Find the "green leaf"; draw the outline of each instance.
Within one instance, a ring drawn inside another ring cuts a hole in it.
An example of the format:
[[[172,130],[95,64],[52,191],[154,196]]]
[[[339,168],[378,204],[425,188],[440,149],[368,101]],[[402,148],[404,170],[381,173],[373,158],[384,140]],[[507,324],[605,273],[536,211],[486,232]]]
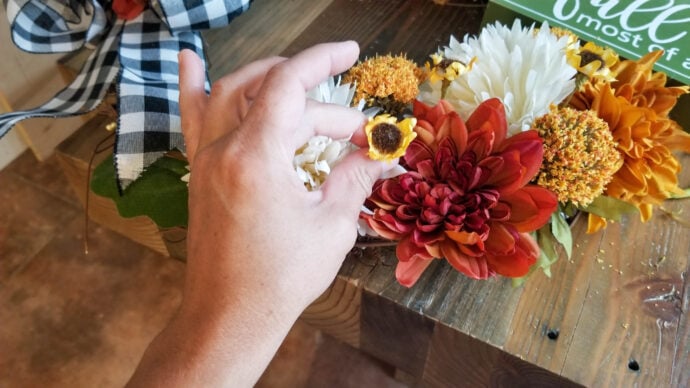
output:
[[[516,288],[522,286],[533,271],[531,269],[530,272],[526,275],[522,277],[514,278],[511,279],[512,283],[512,287]]]
[[[638,208],[628,202],[602,195],[598,197],[589,205],[582,210],[588,213],[591,213],[610,220],[620,221],[623,215],[638,212]]]
[[[552,226],[548,224],[536,231],[536,239],[540,248],[540,254],[536,262],[525,276],[518,278],[513,278],[512,283],[513,287],[518,287],[522,285],[530,275],[531,276],[536,269],[541,268],[547,277],[551,277],[550,266],[556,262],[559,257],[556,248],[556,244],[560,244],[552,232]]]
[[[556,241],[562,245],[567,255],[567,258],[570,259],[572,255],[572,247],[573,243],[571,229],[567,222],[566,222],[564,214],[560,211],[557,211],[552,214],[551,219],[551,231]]]
[[[118,191],[112,155],[94,169],[91,181],[91,188],[94,193],[113,199],[121,216],[128,218],[142,215],[150,217],[159,227],[164,228],[187,225],[188,217],[187,201],[188,197],[188,189],[186,183],[180,180],[181,176],[187,173],[186,162],[172,158],[164,157],[153,163],[136,181],[129,185],[121,196]]]
[[[670,198],[671,199],[680,199],[689,198],[690,196],[690,188],[685,188],[687,189],[684,189],[682,194],[672,194]]]
[[[536,263],[536,267],[542,268],[547,277],[551,277],[550,266],[553,264],[559,259],[556,248],[557,240],[551,231],[550,227],[547,225],[537,230],[537,241],[541,249],[541,253]]]

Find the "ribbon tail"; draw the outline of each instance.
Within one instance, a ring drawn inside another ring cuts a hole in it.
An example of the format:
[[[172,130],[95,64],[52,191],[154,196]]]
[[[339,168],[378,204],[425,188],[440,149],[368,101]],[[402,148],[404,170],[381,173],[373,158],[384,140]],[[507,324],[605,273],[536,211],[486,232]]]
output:
[[[36,108],[0,115],[0,138],[4,136],[16,123],[22,120],[34,117],[66,117],[88,113],[97,107],[102,101],[109,87],[115,79],[119,69],[117,55],[118,39],[123,24],[119,23],[112,28],[101,46],[90,55],[80,73],[71,84],[55,95],[51,100]]]
[[[126,23],[121,39],[120,56],[121,73],[117,81],[119,117],[117,132],[115,154],[115,165],[120,189],[124,189],[141,175],[146,168],[169,151],[175,149],[184,150],[184,140],[182,135],[179,105],[179,68],[177,56],[182,49],[194,50],[204,61],[203,43],[200,33],[187,31],[172,35],[151,9],[147,9],[139,17]],[[207,89],[209,88],[207,74]]]

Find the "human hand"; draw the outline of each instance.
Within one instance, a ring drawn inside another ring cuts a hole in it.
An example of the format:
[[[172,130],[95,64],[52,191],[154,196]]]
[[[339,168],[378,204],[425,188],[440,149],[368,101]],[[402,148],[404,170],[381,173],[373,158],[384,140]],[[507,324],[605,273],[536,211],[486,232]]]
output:
[[[177,315],[150,345],[130,382],[130,386],[250,386],[254,384],[303,309],[326,289],[335,276],[348,250],[354,245],[359,210],[377,177],[395,165],[372,161],[366,155],[365,116],[355,109],[308,100],[305,93],[328,77],[347,70],[358,57],[358,46],[353,41],[314,46],[289,59],[273,58],[252,63],[215,82],[208,97],[204,91],[205,71],[200,59],[189,50],[180,53],[180,104],[183,130],[192,172],[190,182],[187,274],[182,305]],[[292,162],[296,149],[316,134],[342,139],[351,136],[351,141],[364,148],[345,157],[331,172],[325,183],[316,191],[307,191],[294,169]]]
[[[201,62],[188,50],[180,55],[180,101],[184,132],[192,173],[190,184],[190,213],[188,243],[188,274],[184,299],[193,305],[213,303],[209,308],[221,308],[239,297],[261,298],[267,304],[279,302],[282,310],[298,314],[330,284],[356,237],[356,224],[359,210],[376,179],[387,165],[369,160],[363,151],[351,154],[333,170],[321,190],[309,193],[295,174],[292,163],[295,150],[316,134],[339,138],[351,137],[355,144],[366,147],[366,139],[362,129],[366,116],[354,109],[307,100],[304,93],[328,77],[347,70],[357,59],[359,47],[353,42],[314,46],[290,59],[274,58],[253,63],[216,82],[208,98],[203,90],[204,74]]]

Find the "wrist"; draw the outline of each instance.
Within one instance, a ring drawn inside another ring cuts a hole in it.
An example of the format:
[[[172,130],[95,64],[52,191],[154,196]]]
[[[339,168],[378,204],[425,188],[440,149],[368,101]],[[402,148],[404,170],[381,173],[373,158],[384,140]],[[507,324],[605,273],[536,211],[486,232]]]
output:
[[[226,300],[224,304],[206,302],[202,303],[186,298],[177,314],[151,345],[147,351],[137,372],[131,382],[133,386],[146,386],[153,382],[163,385],[180,386],[253,386],[261,375],[299,315],[293,309],[283,310],[271,304],[249,298],[235,298],[231,306]]]

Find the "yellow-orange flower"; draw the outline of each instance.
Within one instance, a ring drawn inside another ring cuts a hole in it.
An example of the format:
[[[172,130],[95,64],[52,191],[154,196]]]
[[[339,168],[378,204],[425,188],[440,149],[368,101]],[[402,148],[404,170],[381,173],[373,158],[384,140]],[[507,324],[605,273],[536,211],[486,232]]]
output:
[[[616,52],[609,48],[604,48],[597,45],[592,42],[588,42],[577,50],[577,54],[569,58],[569,63],[577,69],[581,73],[591,79],[597,77],[609,82],[615,81],[615,74],[611,69],[619,62],[619,58]]]
[[[667,116],[676,103],[679,96],[689,92],[689,86],[676,86],[670,87],[666,86],[667,80],[666,74],[662,72],[653,72],[652,69],[657,60],[663,55],[663,51],[655,51],[646,55],[636,62],[629,60],[620,62],[612,69],[617,80],[612,85],[618,96],[622,96],[636,106],[652,108],[658,115]]]
[[[434,83],[439,81],[446,82],[450,82],[456,79],[460,75],[468,71],[470,71],[477,57],[473,58],[467,65],[461,62],[456,60],[445,58],[440,54],[437,53],[430,55],[432,62],[425,62],[425,70],[429,82]]]
[[[683,191],[678,187],[677,175],[681,167],[671,151],[678,150],[690,152],[690,135],[684,132],[676,122],[668,118],[667,113],[675,105],[678,95],[687,92],[687,88],[665,87],[666,77],[661,73],[652,74],[652,66],[661,53],[650,53],[638,61],[623,61],[613,69],[617,79],[614,83],[598,81],[585,83],[582,89],[575,93],[570,103],[573,107],[580,110],[591,109],[597,112],[598,116],[607,122],[624,160],[623,166],[618,170],[605,190],[605,195],[626,201],[639,208],[643,222],[651,217],[653,205],[658,204],[672,195]],[[590,214],[589,231],[593,232],[605,226],[605,221]]]
[[[544,141],[544,157],[537,179],[537,184],[550,190],[557,194],[560,203],[570,202],[577,206],[587,206],[602,192],[620,166],[622,161],[610,131],[606,122],[596,116],[596,113],[588,110],[580,111],[566,107],[558,109],[552,108],[551,112],[537,119],[532,127],[537,130]]]
[[[367,136],[369,146],[368,157],[374,160],[387,161],[391,161],[404,155],[407,148],[417,135],[413,128],[417,125],[415,117],[406,118],[400,121],[393,117],[387,114],[379,114],[369,121],[365,127],[365,132]]]
[[[566,55],[568,63],[584,76],[584,80],[591,79],[595,77],[603,80],[609,82],[615,81],[615,76],[611,69],[619,62],[618,54],[612,49],[608,48],[604,48],[592,42],[588,42],[581,46],[580,45],[579,37],[570,30],[555,27],[551,27],[551,33],[560,38],[567,37]]]
[[[387,111],[399,110],[399,106],[411,103],[416,97],[419,92],[419,85],[425,78],[424,71],[403,55],[395,56],[388,55],[373,57],[352,67],[344,77],[342,83],[356,84],[355,104],[364,98],[368,106],[382,106],[386,108],[392,103],[394,108]]]

